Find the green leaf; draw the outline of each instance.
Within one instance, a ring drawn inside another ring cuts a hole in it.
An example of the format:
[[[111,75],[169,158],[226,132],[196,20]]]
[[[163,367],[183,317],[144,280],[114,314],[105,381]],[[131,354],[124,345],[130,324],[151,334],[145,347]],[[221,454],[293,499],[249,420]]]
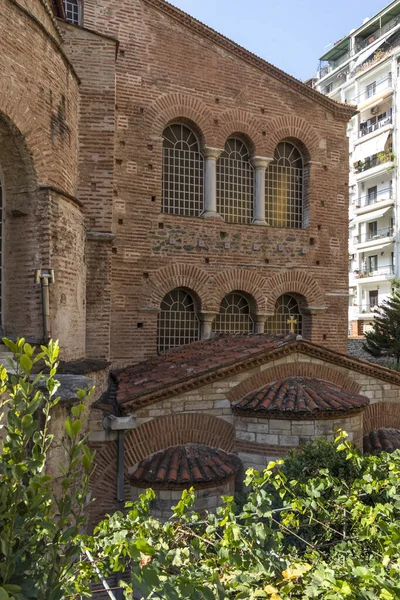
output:
[[[9,600],[9,596],[6,590],[2,587],[0,587],[0,600]]]
[[[32,360],[30,359],[28,355],[24,354],[19,358],[19,363],[21,367],[26,374],[30,374],[32,367]]]

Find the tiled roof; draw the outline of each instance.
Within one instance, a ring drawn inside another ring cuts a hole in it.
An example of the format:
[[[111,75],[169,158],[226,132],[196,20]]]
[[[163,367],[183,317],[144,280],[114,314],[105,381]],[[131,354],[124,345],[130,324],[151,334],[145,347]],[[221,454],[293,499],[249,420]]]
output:
[[[400,448],[400,430],[389,428],[382,428],[369,432],[363,439],[363,448],[365,453],[382,452],[380,451],[392,452]]]
[[[239,362],[257,355],[274,350],[284,346],[289,342],[295,340],[294,336],[240,335],[221,335],[209,340],[204,340],[170,350],[165,355],[153,358],[122,370],[115,374],[118,384],[117,401],[122,404],[140,397],[146,394],[193,378]]]
[[[216,486],[221,481],[236,474],[240,470],[241,463],[237,456],[225,452],[221,450],[202,445],[179,445],[168,448],[142,460],[138,465],[135,472],[131,476],[131,483],[139,487],[151,486],[164,487],[187,487],[215,483]]]
[[[270,383],[256,391],[252,391],[236,404],[234,408],[234,412],[270,417],[275,414],[289,416],[300,416],[304,418],[311,417],[318,413],[323,414],[341,411],[348,411],[367,406],[369,402],[368,398],[345,390],[329,382],[317,379],[305,377],[290,377]]]

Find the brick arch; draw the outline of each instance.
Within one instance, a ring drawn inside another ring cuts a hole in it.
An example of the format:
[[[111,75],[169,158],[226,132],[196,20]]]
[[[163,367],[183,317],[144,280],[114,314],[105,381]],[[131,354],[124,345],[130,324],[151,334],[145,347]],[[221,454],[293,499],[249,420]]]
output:
[[[238,268],[225,271],[216,276],[212,283],[213,301],[215,310],[219,310],[220,304],[225,295],[233,291],[241,291],[246,293],[254,298],[256,305],[256,312],[262,314],[267,313],[267,300],[264,292],[266,280],[262,277],[253,271]]]
[[[363,419],[364,435],[368,434],[371,431],[381,428],[391,428],[400,429],[400,402],[377,402],[369,405],[365,410]]]
[[[126,434],[125,443],[125,462],[127,470],[144,458],[160,450],[175,445],[188,443],[203,444],[230,452],[234,449],[235,433],[234,426],[226,421],[212,415],[197,413],[181,413],[159,417],[142,425]]]
[[[194,124],[198,129],[202,138],[201,143],[207,146],[213,146],[213,116],[210,110],[202,101],[197,98],[180,93],[170,93],[160,97],[148,108],[147,119],[153,135],[160,137],[168,124],[175,120],[187,120]]]
[[[207,289],[209,281],[209,275],[201,269],[193,265],[188,265],[181,263],[176,263],[161,269],[150,275],[149,284],[150,289],[146,290],[145,296],[142,300],[144,305],[150,304],[155,307],[159,307],[162,300],[167,293],[173,289],[180,287],[188,288],[197,294],[201,304],[201,309],[207,309],[208,299]]]
[[[340,371],[336,369],[323,364],[318,364],[298,362],[291,362],[273,366],[251,376],[247,379],[230,390],[227,396],[230,401],[234,402],[242,398],[248,393],[261,387],[269,383],[283,378],[299,376],[315,378],[330,382],[342,388],[347,391],[358,394],[361,389],[361,385]]]
[[[218,131],[216,137],[215,145],[220,148],[224,148],[227,139],[234,134],[241,134],[245,137],[243,141],[249,141],[251,146],[249,149],[252,155],[259,156],[266,156],[266,139],[262,134],[263,127],[261,122],[257,118],[243,110],[239,109],[231,109],[224,112],[220,119]]]
[[[268,123],[266,131],[267,147],[268,156],[274,157],[275,149],[279,142],[288,138],[294,138],[300,141],[305,146],[310,156],[305,158],[313,160],[319,160],[321,152],[319,145],[320,141],[320,137],[311,124],[297,116],[285,116],[273,120]]]
[[[292,270],[290,271],[284,271],[268,279],[266,283],[266,287],[269,291],[267,302],[267,312],[273,314],[275,309],[275,304],[280,295],[294,293],[304,296],[310,306],[322,306],[324,302],[324,296],[323,292],[315,280],[303,270]]]

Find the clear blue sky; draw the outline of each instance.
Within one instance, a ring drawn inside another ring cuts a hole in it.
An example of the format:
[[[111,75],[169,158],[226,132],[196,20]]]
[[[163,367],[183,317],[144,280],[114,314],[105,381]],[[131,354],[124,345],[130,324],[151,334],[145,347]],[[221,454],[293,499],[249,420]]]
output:
[[[335,41],[348,34],[350,30],[359,27],[365,17],[371,17],[388,4],[385,0],[333,0],[329,2],[320,0],[168,0],[173,4],[261,57],[301,80],[307,79],[315,74],[319,58],[328,44]]]

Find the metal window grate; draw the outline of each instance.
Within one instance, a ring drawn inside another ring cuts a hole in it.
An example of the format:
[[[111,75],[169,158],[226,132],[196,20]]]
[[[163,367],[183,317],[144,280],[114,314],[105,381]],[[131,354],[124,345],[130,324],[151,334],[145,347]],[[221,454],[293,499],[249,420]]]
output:
[[[199,145],[196,136],[189,128],[182,124],[172,124],[163,131],[163,167],[162,190],[162,212],[172,214],[191,216],[199,216],[203,209],[203,179],[204,173],[203,158],[199,151]]]
[[[196,307],[193,297],[184,289],[177,288],[168,293],[164,298],[161,304],[161,311],[158,317],[158,351],[163,352],[171,348],[184,345],[198,340],[200,336],[200,322],[196,313]]]
[[[267,333],[274,334],[291,334],[291,326],[286,322],[292,318],[297,322],[294,326],[294,333],[298,335],[302,335],[303,329],[303,318],[300,312],[298,302],[292,295],[284,294],[278,298],[275,307],[275,315],[269,319],[268,319],[266,327]]]
[[[303,160],[300,152],[294,145],[288,142],[280,142],[275,151],[274,160],[268,167],[266,171],[266,220],[270,226],[300,228],[302,227],[303,200]]]
[[[213,323],[213,333],[228,333],[232,334],[239,333],[252,333],[254,330],[254,322],[251,316],[250,306],[248,300],[242,295],[236,292],[234,292],[225,296],[221,303],[220,310]]]
[[[217,178],[217,211],[227,222],[240,223],[251,223],[253,216],[253,197],[254,179],[253,168],[250,162],[250,158],[248,150],[246,146],[241,140],[234,138],[229,138],[226,143],[224,151],[221,155],[217,162],[216,176]]]
[[[67,21],[73,24],[80,24],[80,13],[79,0],[64,0],[64,8],[66,21]]]

